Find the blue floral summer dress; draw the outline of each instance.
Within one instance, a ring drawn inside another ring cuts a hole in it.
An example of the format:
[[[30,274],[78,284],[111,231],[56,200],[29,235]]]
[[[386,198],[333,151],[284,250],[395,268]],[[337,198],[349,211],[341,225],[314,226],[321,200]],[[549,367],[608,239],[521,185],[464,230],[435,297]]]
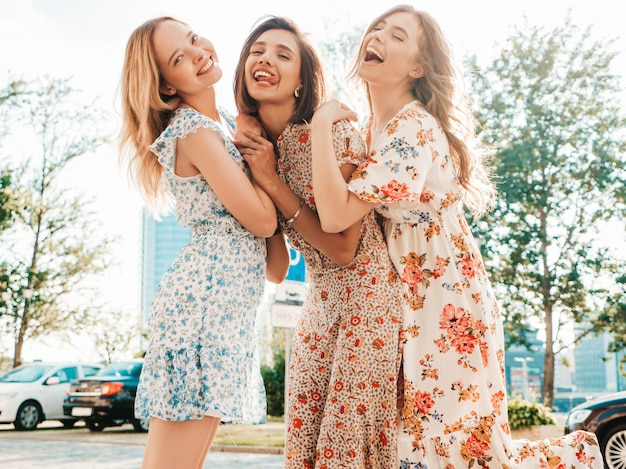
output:
[[[180,225],[192,229],[191,240],[181,251],[162,279],[152,305],[149,324],[149,344],[142,371],[135,406],[136,418],[158,418],[170,421],[201,419],[206,415],[219,416],[224,422],[241,423],[259,423],[265,421],[266,401],[256,348],[257,338],[256,315],[265,287],[266,243],[245,229],[221,203],[202,175],[179,177],[174,172],[176,141],[201,128],[208,128],[218,132],[232,158],[246,171],[242,158],[218,123],[190,108],[184,107],[176,110],[167,128],[150,147],[163,167],[162,181],[175,199],[177,220]],[[234,131],[233,117],[220,110],[223,121]]]

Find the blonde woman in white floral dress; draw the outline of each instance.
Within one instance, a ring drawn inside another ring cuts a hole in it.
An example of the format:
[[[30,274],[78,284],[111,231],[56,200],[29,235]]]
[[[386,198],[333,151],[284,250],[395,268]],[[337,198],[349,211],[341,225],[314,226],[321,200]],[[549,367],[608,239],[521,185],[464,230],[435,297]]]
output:
[[[271,200],[250,178],[242,158],[232,142],[234,131],[233,117],[217,106],[215,86],[222,75],[212,43],[192,31],[187,25],[172,18],[165,17],[147,21],[135,30],[128,41],[121,88],[124,116],[122,142],[128,154],[131,174],[148,201],[154,203],[165,195],[175,202],[177,221],[192,230],[191,241],[185,245],[164,276],[153,300],[149,321],[149,340],[135,402],[135,417],[151,419],[141,469],[201,469],[220,422],[259,423],[264,421],[266,412],[265,395],[256,348],[257,342],[256,314],[263,295],[265,280],[282,281],[287,273],[289,256],[282,235],[273,235],[277,225],[276,211]]]
[[[331,232],[339,230],[375,206],[382,221],[388,249],[404,285],[403,373],[404,388],[399,409],[399,469],[523,468],[603,468],[597,439],[592,433],[579,432],[544,441],[512,440],[508,424],[504,369],[503,321],[479,252],[462,211],[463,202],[477,213],[484,209],[493,193],[479,155],[468,147],[472,131],[462,134],[454,101],[454,73],[449,46],[433,18],[408,6],[395,7],[373,21],[364,36],[355,70],[365,84],[372,113],[364,131],[370,158],[354,172],[347,188],[335,167],[329,129],[334,120],[357,117],[338,101],[328,102],[317,111],[312,121],[313,145],[313,178],[317,193],[317,203],[323,228]],[[465,129],[473,129],[471,119]]]

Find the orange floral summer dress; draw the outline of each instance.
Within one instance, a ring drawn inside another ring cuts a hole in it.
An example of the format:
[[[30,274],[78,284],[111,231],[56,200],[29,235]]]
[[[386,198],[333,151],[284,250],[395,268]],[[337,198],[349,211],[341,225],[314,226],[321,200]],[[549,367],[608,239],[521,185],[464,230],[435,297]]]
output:
[[[400,280],[389,257],[382,232],[373,211],[362,221],[360,243],[354,260],[347,267],[340,267],[312,246],[294,229],[281,219],[281,225],[292,246],[300,251],[305,259],[309,276],[310,287],[294,336],[286,413],[287,433],[285,448],[285,468],[302,469],[334,469],[339,468],[362,469],[389,469],[395,465],[397,450],[397,378],[400,366],[400,331],[402,319],[402,289]],[[289,125],[277,140],[279,175],[310,208],[315,210],[314,190],[312,183],[310,126],[306,123]],[[347,122],[339,122],[333,129],[335,147],[339,165],[350,164],[356,166],[365,160],[365,145],[359,132]]]
[[[405,306],[403,334],[403,352],[404,402],[399,424],[399,467],[403,469],[530,468],[603,468],[597,437],[591,433],[577,432],[558,438],[541,441],[512,441],[509,431],[504,373],[504,340],[501,315],[478,249],[462,210],[461,188],[455,175],[447,139],[434,118],[415,101],[406,105],[388,124],[380,135],[373,137],[368,127],[364,131],[369,150],[369,159],[355,171],[349,184],[350,190],[362,199],[378,204],[376,210],[381,216],[390,255],[403,281]]]

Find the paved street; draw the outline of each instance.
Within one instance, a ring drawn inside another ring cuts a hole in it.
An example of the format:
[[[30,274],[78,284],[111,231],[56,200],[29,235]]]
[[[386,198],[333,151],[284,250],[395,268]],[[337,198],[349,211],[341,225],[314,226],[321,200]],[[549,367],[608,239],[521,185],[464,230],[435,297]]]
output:
[[[31,469],[35,468],[58,469],[139,469],[147,434],[133,432],[131,428],[108,429],[101,433],[93,433],[83,428],[68,429],[43,427],[32,432],[16,432],[11,425],[0,425],[0,469]],[[283,459],[274,448],[260,449],[256,452],[247,452],[255,449],[249,448],[216,447],[208,455],[204,469],[232,469],[244,467],[259,469],[278,469],[283,467]]]

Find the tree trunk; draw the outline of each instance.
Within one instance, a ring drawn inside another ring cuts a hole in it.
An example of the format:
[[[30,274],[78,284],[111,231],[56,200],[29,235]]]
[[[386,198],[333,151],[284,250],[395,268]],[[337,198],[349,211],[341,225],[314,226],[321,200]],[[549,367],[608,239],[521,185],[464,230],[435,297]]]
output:
[[[23,348],[24,340],[25,327],[24,327],[26,315],[28,314],[28,302],[26,302],[24,306],[23,313],[20,318],[16,316],[16,322],[19,318],[20,322],[20,325],[15,332],[16,333],[14,351],[14,355],[13,366],[16,367],[22,364],[22,352]]]
[[[547,238],[548,229],[547,220],[546,204],[540,211],[541,241],[542,253],[540,258],[542,265],[541,293],[543,302],[543,308],[545,323],[545,341],[544,372],[542,388],[542,404],[551,410],[553,404],[554,384],[554,368],[555,364],[554,353],[553,309],[552,293],[552,284],[547,255],[548,249]]]

